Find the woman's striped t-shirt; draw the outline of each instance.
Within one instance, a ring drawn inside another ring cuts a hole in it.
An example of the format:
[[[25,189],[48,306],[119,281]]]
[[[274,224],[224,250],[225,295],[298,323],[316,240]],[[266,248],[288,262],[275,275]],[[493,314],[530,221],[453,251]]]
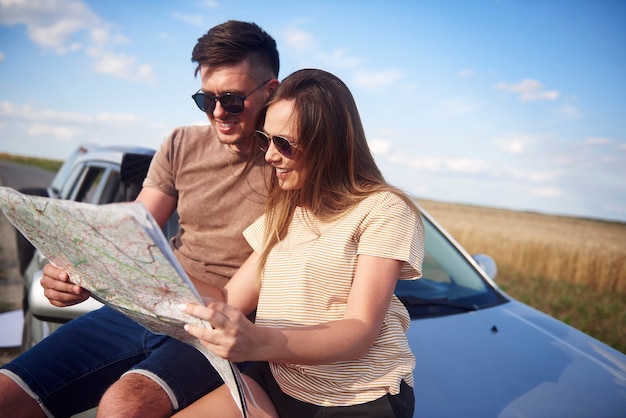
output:
[[[320,222],[299,207],[287,235],[270,253],[264,271],[255,322],[261,326],[280,327],[306,326],[341,319],[345,310],[357,264],[357,256],[361,254],[405,261],[399,279],[414,279],[420,277],[423,254],[424,232],[420,216],[398,196],[390,192],[379,192],[367,198],[340,218],[331,222]],[[323,406],[354,405],[374,400],[388,393],[397,395],[402,379],[412,387],[415,362],[405,335],[410,322],[407,311],[394,295],[378,338],[367,355],[361,359],[324,365],[270,364],[273,373],[283,392],[302,401]],[[264,216],[244,231],[245,237],[256,252],[262,252],[264,229]]]

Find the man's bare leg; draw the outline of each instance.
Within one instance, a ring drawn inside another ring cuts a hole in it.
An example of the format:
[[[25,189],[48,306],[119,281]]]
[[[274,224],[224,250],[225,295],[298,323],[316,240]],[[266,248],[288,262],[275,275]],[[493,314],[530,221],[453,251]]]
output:
[[[124,376],[110,387],[105,393],[100,402],[97,413],[97,417],[115,418],[120,417],[130,418],[135,417],[170,417],[173,411],[173,407],[170,399],[161,386],[148,377],[135,373],[124,375]]]
[[[2,416],[19,418],[20,417],[45,417],[45,414],[36,401],[29,395],[16,383],[10,378],[4,374],[0,374],[0,409]]]

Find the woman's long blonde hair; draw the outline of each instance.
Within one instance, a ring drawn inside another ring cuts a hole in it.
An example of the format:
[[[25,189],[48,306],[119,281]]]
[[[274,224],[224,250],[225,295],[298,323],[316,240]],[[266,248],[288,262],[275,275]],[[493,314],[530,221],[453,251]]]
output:
[[[386,190],[396,193],[419,213],[413,201],[398,189],[387,184],[370,151],[355,101],[347,86],[337,77],[323,70],[305,69],[294,72],[284,79],[273,93],[260,114],[258,127],[262,128],[267,110],[272,104],[282,100],[293,100],[298,150],[303,157],[298,163],[300,169],[304,174],[305,182],[302,188],[294,190],[284,190],[279,187],[276,175],[271,178],[265,212],[266,216],[265,240],[259,266],[261,272],[269,253],[276,243],[285,237],[297,206],[305,207],[311,215],[323,220],[329,220],[340,216],[373,193]]]

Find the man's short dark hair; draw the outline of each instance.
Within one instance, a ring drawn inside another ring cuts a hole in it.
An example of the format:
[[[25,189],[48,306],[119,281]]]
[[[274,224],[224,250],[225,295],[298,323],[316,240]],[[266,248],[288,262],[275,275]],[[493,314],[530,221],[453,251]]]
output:
[[[192,62],[198,63],[194,74],[197,75],[202,65],[214,66],[229,65],[236,65],[247,59],[253,68],[261,68],[271,73],[277,79],[279,70],[279,56],[275,40],[266,32],[254,23],[230,20],[210,29],[206,34],[199,38],[192,52]]]

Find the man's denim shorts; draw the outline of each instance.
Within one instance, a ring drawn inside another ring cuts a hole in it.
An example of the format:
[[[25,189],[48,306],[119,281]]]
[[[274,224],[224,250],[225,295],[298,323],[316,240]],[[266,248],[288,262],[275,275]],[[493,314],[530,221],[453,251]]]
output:
[[[183,408],[223,383],[204,355],[194,348],[170,337],[154,334],[125,316],[106,306],[70,321],[32,348],[1,368],[1,372],[10,376],[26,391],[36,399],[49,416],[68,416],[96,406],[106,389],[126,372],[136,372],[150,377],[162,387],[170,397],[174,410]]]

